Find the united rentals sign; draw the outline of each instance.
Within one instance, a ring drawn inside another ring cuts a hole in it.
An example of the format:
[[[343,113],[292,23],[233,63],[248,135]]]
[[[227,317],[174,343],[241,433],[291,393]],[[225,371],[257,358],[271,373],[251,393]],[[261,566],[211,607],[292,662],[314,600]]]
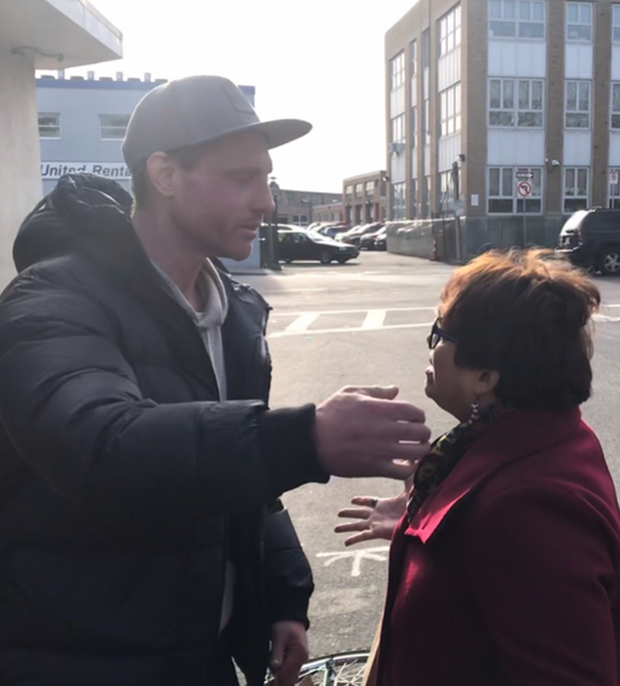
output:
[[[124,163],[114,162],[103,163],[97,162],[43,162],[41,165],[41,176],[43,180],[58,180],[61,176],[71,173],[90,173],[117,180],[127,180],[131,178],[131,171]]]

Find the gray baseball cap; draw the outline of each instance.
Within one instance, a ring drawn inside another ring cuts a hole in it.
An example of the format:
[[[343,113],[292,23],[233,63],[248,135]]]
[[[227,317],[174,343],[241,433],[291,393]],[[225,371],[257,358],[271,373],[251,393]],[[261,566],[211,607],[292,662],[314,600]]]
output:
[[[274,148],[304,136],[313,126],[306,121],[295,119],[286,119],[262,122],[240,89],[230,80],[218,76],[198,75],[171,81],[161,85],[148,92],[137,105],[130,119],[122,148],[123,156],[128,167],[132,169],[156,152],[167,152],[180,148],[220,139],[235,133],[254,131],[265,134],[269,148]]]

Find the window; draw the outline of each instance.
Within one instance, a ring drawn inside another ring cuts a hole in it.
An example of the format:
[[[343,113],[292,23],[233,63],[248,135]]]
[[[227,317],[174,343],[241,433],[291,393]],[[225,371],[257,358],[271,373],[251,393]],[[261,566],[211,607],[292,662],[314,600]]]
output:
[[[119,114],[100,114],[100,121],[101,139],[123,139],[125,135],[130,116],[131,115]]]
[[[439,174],[439,208],[441,212],[451,211],[453,209],[454,197],[454,187],[452,179],[452,172],[446,171]]]
[[[613,43],[620,43],[620,5],[616,4],[612,8],[613,15],[612,16],[612,39]]]
[[[38,125],[40,138],[60,138],[60,114],[56,113],[38,113]]]
[[[461,45],[461,7],[458,5],[439,20],[439,55],[442,56]]]
[[[568,214],[576,211],[580,209],[587,209],[589,204],[589,168],[583,167],[579,168],[565,168],[564,173],[564,212]]]
[[[308,224],[308,219],[307,215],[301,215],[294,214],[292,217],[292,223],[298,225],[302,226]],[[301,234],[296,234],[295,241],[299,242],[306,237]]]
[[[417,43],[415,40],[410,42],[409,47],[410,69],[410,73],[412,78],[416,76],[417,72]]]
[[[612,103],[611,108],[612,112],[611,117],[611,129],[620,129],[620,83],[613,83],[612,86]]]
[[[405,114],[401,114],[391,120],[392,129],[391,136],[392,134],[391,142],[405,144]]]
[[[431,181],[430,176],[425,176],[424,179],[422,205],[422,212],[423,218],[430,218],[430,203]]]
[[[615,209],[620,209],[620,170],[616,168],[609,170],[609,207]]]
[[[401,220],[406,218],[405,191],[405,182],[392,184],[391,188],[392,192],[392,198],[391,208],[392,220]]]
[[[417,179],[412,179],[411,184],[411,211],[410,215],[411,219],[416,219],[418,214],[417,197]]]
[[[533,168],[493,167],[488,170],[488,214],[540,214],[542,210],[542,168]],[[522,180],[530,184],[532,193],[526,198],[521,197],[518,191],[518,185]]]
[[[425,98],[423,108],[423,123],[422,121],[423,128],[424,142],[425,146],[429,146],[431,141],[430,120],[430,100]]]
[[[566,37],[568,41],[591,42],[592,38],[592,4],[589,2],[568,2],[566,5],[567,24],[566,29]]]
[[[457,84],[440,93],[439,101],[440,107],[440,134],[442,137],[450,135],[461,130],[461,85]]]
[[[391,83],[391,90],[393,91],[403,86],[405,82],[405,51],[403,50],[395,57],[390,61]]]
[[[491,37],[507,38],[544,39],[545,33],[546,2],[542,0],[535,1],[529,0],[489,0],[489,31]]]
[[[543,128],[544,81],[540,80],[516,79],[490,79],[489,84],[489,126],[504,127],[532,127]]]
[[[411,119],[410,121],[411,125],[411,144],[412,148],[417,148],[418,144],[417,119],[417,107],[412,107],[410,115]]]
[[[565,128],[590,128],[590,103],[591,81],[566,81]]]
[[[430,32],[427,28],[422,35],[422,63],[423,69],[430,68]]]
[[[364,185],[363,183],[359,183],[355,185],[355,192],[356,196],[360,196],[363,195]]]
[[[350,196],[353,194],[353,186],[351,185],[347,185],[345,188],[345,195]]]
[[[375,187],[377,183],[373,180],[374,181],[370,181],[365,184],[365,189],[367,194],[374,194]]]

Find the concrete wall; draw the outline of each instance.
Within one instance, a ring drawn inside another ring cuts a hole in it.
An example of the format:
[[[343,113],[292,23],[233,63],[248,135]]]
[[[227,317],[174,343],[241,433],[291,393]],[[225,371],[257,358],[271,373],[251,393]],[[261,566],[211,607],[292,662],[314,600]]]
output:
[[[527,215],[524,223],[523,217],[462,217],[457,225],[454,219],[421,220],[405,222],[391,222],[387,224],[388,229],[387,248],[389,252],[429,259],[441,259],[444,252],[446,261],[454,261],[457,257],[457,240],[461,246],[460,253],[463,257],[458,261],[464,261],[479,254],[483,248],[502,248],[535,246],[553,248],[556,244],[559,233],[566,218],[562,216],[537,216]]]
[[[15,274],[12,258],[12,246],[17,230],[23,219],[41,197],[40,160],[33,58],[11,53],[10,47],[0,43],[0,148],[1,152],[0,175],[0,289],[4,287]]]
[[[434,258],[434,247],[433,224],[432,220],[417,220],[419,221],[401,222],[387,222],[387,248],[389,252],[397,254],[413,256],[428,259]]]

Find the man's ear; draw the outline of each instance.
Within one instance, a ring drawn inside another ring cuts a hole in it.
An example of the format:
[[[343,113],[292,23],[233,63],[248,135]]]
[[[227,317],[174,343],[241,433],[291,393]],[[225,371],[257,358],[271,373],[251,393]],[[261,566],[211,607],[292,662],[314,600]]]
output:
[[[163,152],[158,152],[151,155],[147,161],[146,168],[148,177],[152,185],[158,193],[166,197],[174,196],[174,177],[179,168],[177,162]]]
[[[476,395],[481,397],[495,391],[500,379],[500,375],[498,371],[494,370],[479,370],[476,381]]]

